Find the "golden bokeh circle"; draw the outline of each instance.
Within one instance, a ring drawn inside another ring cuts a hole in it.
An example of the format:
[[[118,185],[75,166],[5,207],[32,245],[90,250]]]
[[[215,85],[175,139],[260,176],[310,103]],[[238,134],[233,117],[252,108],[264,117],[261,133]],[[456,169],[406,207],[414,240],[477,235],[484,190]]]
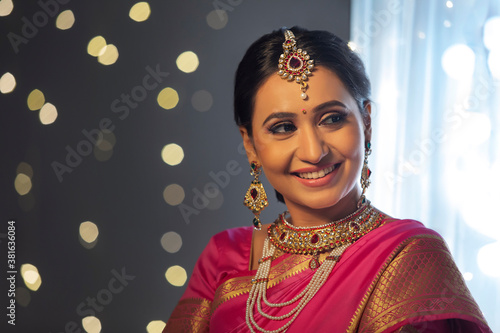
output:
[[[52,104],[51,103],[47,103],[43,105],[43,106],[40,110],[39,117],[40,121],[42,124],[47,125],[54,123],[57,118],[58,114],[56,107]]]
[[[174,206],[178,205],[183,202],[183,201],[185,197],[185,192],[183,188],[180,185],[176,184],[173,184],[169,185],[165,188],[163,193],[163,197],[166,203],[172,206]]]
[[[65,10],[59,14],[56,20],[56,27],[61,30],[65,30],[69,29],[74,25],[75,21],[74,13],[70,10]]]
[[[174,166],[175,166],[181,163],[184,157],[184,152],[182,148],[178,145],[174,143],[165,146],[162,150],[161,155],[164,162],[169,165]]]
[[[0,79],[0,92],[4,94],[6,94],[12,92],[16,86],[16,81],[14,76],[10,72],[6,72]]]
[[[165,274],[165,276],[168,282],[174,286],[180,287],[184,285],[186,283],[187,279],[187,275],[186,271],[183,267],[176,265],[175,265],[168,268]]]
[[[158,105],[167,110],[172,109],[178,104],[179,100],[179,96],[176,90],[172,89],[174,88],[167,87],[160,91],[157,98]]]
[[[87,50],[88,54],[92,56],[97,57],[101,54],[102,50],[106,47],[107,43],[103,36],[96,36],[88,43]]]
[[[137,22],[141,22],[146,21],[149,17],[151,13],[150,5],[146,2],[139,2],[132,6],[129,12],[129,17],[133,20]]]
[[[110,65],[115,64],[119,56],[119,54],[118,50],[116,46],[112,44],[107,44],[101,51],[98,56],[98,60],[100,64],[106,65]]]
[[[35,111],[41,109],[45,103],[45,97],[43,93],[38,89],[34,89],[28,96],[27,103],[28,107],[31,111]]]
[[[199,61],[198,57],[194,52],[190,51],[186,51],[182,53],[181,53],[176,60],[176,64],[179,69],[180,70],[186,73],[191,73],[195,71],[198,67],[199,65]]]

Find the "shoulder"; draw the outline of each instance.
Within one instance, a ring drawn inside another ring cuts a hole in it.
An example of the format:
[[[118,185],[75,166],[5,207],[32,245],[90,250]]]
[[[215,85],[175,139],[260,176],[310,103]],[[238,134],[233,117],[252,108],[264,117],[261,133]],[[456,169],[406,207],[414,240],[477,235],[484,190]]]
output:
[[[212,237],[210,242],[219,247],[230,246],[232,247],[240,245],[247,241],[251,241],[253,227],[237,227],[235,228],[227,229],[216,234]]]

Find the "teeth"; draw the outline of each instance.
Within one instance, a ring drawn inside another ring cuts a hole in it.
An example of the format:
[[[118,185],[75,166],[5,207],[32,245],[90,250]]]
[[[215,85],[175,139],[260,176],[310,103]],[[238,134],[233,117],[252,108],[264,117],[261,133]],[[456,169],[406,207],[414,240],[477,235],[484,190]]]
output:
[[[317,172],[312,172],[298,173],[298,175],[300,178],[309,179],[314,179],[321,178],[333,171],[335,169],[335,165],[324,169]]]

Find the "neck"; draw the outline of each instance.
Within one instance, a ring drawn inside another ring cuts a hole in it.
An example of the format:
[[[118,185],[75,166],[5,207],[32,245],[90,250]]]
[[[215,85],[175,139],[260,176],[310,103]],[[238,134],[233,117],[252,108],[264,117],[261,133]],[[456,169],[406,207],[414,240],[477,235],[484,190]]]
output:
[[[289,222],[295,226],[300,227],[313,227],[326,224],[333,221],[341,219],[354,212],[357,210],[357,205],[360,195],[359,190],[354,190],[335,204],[332,206],[324,208],[313,208],[302,205],[285,200],[290,216]]]

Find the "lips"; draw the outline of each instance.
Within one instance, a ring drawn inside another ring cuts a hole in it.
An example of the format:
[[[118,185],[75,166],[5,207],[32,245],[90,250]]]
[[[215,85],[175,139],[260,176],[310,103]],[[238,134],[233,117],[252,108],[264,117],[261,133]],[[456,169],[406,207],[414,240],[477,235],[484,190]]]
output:
[[[327,167],[318,171],[306,172],[299,172],[293,173],[297,176],[302,179],[317,179],[322,178],[329,174],[341,165],[338,162],[337,164]]]

